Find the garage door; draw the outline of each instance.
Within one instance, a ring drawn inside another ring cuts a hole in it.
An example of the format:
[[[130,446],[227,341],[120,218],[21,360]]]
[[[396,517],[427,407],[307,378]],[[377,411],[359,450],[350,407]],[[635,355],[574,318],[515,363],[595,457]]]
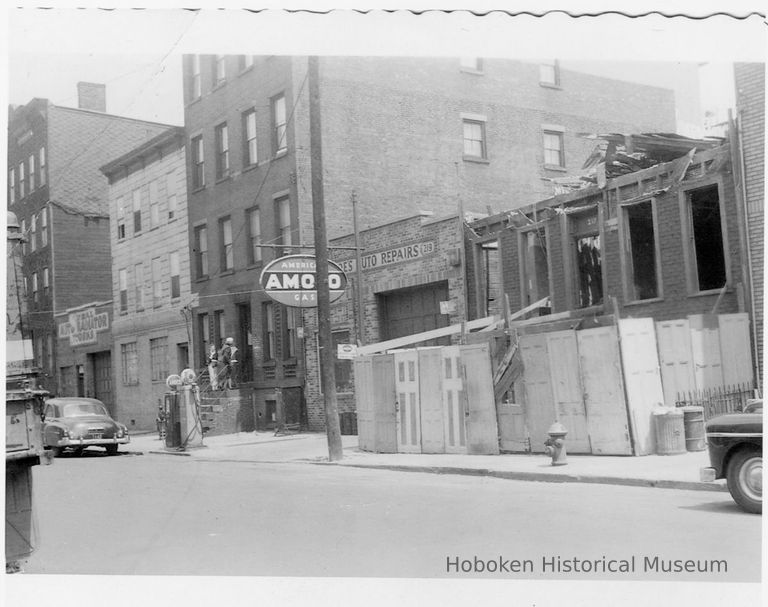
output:
[[[439,282],[426,286],[410,289],[400,290],[382,295],[382,339],[387,340],[410,335],[448,326],[448,316],[440,314],[440,301],[448,301],[448,287],[447,282]],[[447,337],[431,341],[428,345],[449,345],[450,339]]]

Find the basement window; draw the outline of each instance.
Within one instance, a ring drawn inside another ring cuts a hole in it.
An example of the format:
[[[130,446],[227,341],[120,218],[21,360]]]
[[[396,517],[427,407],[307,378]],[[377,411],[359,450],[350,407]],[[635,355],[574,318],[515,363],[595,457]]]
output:
[[[625,244],[625,270],[627,297],[629,301],[647,300],[659,297],[659,277],[658,258],[656,252],[655,208],[653,200],[647,200],[624,208]]]
[[[712,185],[687,192],[687,208],[689,223],[688,245],[689,247],[690,271],[695,291],[702,291],[720,289],[726,284],[727,278],[725,251],[725,241],[722,228],[721,207],[717,183]]]

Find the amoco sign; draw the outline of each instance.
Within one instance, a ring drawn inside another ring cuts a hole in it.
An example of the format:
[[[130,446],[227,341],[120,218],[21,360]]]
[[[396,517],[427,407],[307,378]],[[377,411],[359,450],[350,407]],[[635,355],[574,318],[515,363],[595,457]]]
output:
[[[298,307],[317,307],[316,262],[314,255],[299,255],[284,256],[273,261],[264,268],[261,274],[260,283],[265,292],[274,300],[289,306]],[[329,260],[328,275],[330,298],[331,303],[340,298],[345,291],[347,284],[346,275],[336,263]]]

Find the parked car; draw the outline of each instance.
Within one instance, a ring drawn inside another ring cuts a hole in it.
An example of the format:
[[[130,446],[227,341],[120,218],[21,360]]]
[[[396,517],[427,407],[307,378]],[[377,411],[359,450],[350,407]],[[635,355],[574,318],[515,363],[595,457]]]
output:
[[[128,430],[124,425],[112,419],[103,403],[97,399],[74,397],[60,397],[47,400],[44,411],[43,444],[55,456],[59,455],[66,449],[72,450],[79,454],[86,448],[92,446],[103,447],[110,456],[117,453],[119,444],[126,444],[130,442]]]
[[[736,503],[748,512],[762,513],[762,443],[763,425],[762,400],[756,400],[748,403],[743,412],[723,415],[710,419],[705,426],[711,467],[701,469],[701,480],[707,482],[726,477],[729,492]]]

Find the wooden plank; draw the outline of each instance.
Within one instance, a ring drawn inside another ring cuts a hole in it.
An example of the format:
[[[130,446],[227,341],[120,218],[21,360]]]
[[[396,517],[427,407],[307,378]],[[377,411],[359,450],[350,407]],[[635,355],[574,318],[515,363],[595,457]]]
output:
[[[463,330],[461,324],[450,325],[450,326],[432,330],[412,335],[358,347],[357,355],[364,355],[393,350],[407,346],[459,333]],[[477,330],[485,327],[495,322],[496,317],[485,317],[485,318],[473,320],[465,323],[466,330]]]

